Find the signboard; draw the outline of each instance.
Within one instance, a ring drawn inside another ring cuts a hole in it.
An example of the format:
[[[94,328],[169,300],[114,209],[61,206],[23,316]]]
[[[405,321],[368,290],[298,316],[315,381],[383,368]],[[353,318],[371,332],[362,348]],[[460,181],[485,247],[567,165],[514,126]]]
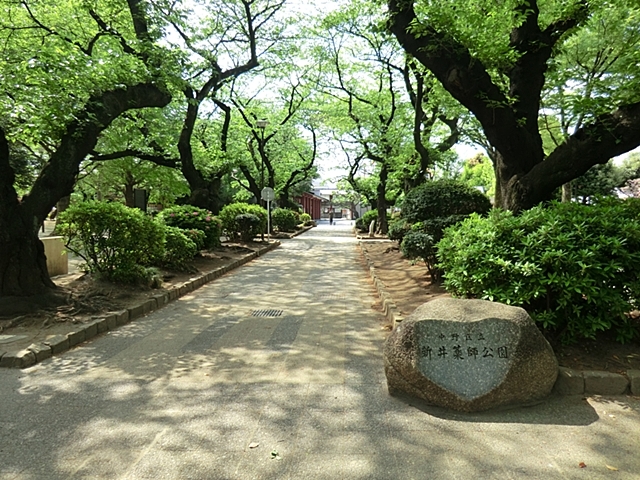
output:
[[[261,199],[265,201],[273,201],[275,198],[275,193],[273,189],[269,187],[264,187],[261,192]]]

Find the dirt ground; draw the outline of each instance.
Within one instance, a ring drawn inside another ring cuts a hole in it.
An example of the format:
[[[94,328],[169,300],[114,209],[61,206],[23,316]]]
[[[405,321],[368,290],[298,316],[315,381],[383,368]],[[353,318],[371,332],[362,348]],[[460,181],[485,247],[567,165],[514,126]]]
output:
[[[54,282],[68,295],[69,301],[67,305],[34,313],[9,317],[0,317],[0,350],[11,351],[18,351],[34,343],[42,342],[49,336],[69,333],[82,324],[103,316],[108,312],[118,311],[139,305],[148,299],[167,290],[173,286],[182,283],[191,278],[227,265],[239,259],[250,255],[256,250],[267,245],[260,242],[251,243],[224,243],[221,247],[202,253],[193,260],[193,272],[176,272],[160,269],[162,284],[158,289],[142,286],[120,285],[98,280],[93,275],[77,272],[52,278]]]
[[[441,286],[431,284],[426,266],[421,262],[415,263],[403,258],[395,242],[376,240],[363,243],[369,258],[374,264],[377,276],[383,281],[402,315],[409,315],[418,306],[437,297],[449,295]],[[633,343],[621,345],[603,335],[594,341],[583,341],[576,345],[562,345],[552,344],[561,366],[584,370],[599,370],[622,373],[628,370],[640,370],[640,340],[636,339]]]

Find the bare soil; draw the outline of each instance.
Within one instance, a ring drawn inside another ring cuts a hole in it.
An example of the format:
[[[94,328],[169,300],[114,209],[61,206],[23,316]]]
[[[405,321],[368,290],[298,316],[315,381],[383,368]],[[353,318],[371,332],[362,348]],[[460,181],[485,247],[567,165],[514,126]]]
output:
[[[424,264],[410,261],[404,258],[398,248],[397,243],[378,240],[362,242],[369,260],[375,265],[376,274],[383,283],[403,316],[409,315],[420,305],[441,296],[449,296],[441,286],[433,284]],[[634,342],[622,345],[605,335],[601,335],[595,340],[584,340],[575,345],[563,345],[550,341],[561,366],[582,370],[598,370],[623,373],[629,370],[640,370],[640,339],[636,338]],[[640,330],[640,320],[636,321]]]
[[[62,306],[39,310],[33,313],[0,318],[0,351],[18,351],[34,343],[42,342],[52,335],[66,334],[76,329],[82,324],[103,316],[108,312],[118,311],[139,305],[150,298],[192,278],[230,264],[236,260],[250,255],[255,251],[266,246],[263,242],[235,243],[228,242],[218,248],[202,252],[194,259],[191,272],[178,272],[160,269],[161,284],[157,289],[141,285],[120,285],[97,279],[94,275],[78,272],[54,277],[53,281],[67,297],[67,303]],[[14,337],[7,336],[20,336],[17,340],[11,341]]]

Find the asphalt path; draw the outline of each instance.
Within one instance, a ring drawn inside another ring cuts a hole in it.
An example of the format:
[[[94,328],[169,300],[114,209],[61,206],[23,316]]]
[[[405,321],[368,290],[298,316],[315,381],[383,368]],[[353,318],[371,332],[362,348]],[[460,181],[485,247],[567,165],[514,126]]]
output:
[[[13,479],[423,479],[640,479],[640,399],[636,397],[552,397],[535,406],[474,414],[461,414],[428,407],[417,401],[388,396],[381,353],[384,338],[374,292],[360,259],[349,221],[340,221],[331,226],[325,223],[269,253],[149,315],[26,370],[0,369],[0,479]]]

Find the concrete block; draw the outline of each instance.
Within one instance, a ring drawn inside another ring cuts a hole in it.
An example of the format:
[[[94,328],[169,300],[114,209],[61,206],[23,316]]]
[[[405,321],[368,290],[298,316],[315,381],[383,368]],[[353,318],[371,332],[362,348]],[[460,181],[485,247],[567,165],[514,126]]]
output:
[[[585,371],[583,373],[585,385],[585,394],[612,395],[620,395],[626,392],[629,385],[627,378],[622,375],[610,372],[602,371]]]
[[[94,337],[98,334],[98,327],[96,323],[94,322],[89,322],[83,326],[83,328],[85,335],[85,340],[87,340]]]
[[[9,353],[5,352],[0,359],[0,368],[14,368],[14,364],[16,360],[16,354],[14,353]]]
[[[98,318],[100,319],[95,319],[94,322],[96,325],[97,329],[97,333],[100,334],[105,332],[109,330],[106,318]]]
[[[631,394],[640,396],[640,370],[631,370],[627,371],[628,378],[629,376]]]
[[[85,333],[84,329],[81,329],[76,331],[68,333],[67,336],[69,340],[69,347],[72,347],[81,343],[85,340]]]
[[[157,309],[157,305],[156,300],[153,298],[146,301],[142,304],[143,310],[143,314],[146,314],[151,312]]]
[[[168,291],[169,297],[169,301],[173,301],[177,299],[179,296],[179,289],[175,287]]]
[[[52,350],[50,346],[41,343],[39,344],[33,344],[26,348],[33,352],[35,356],[36,362],[40,362],[52,356]]]
[[[15,355],[14,368],[25,368],[34,365],[36,362],[36,358],[35,353],[27,349],[23,349]]]
[[[47,338],[44,343],[50,347],[54,355],[65,351],[70,348],[69,340],[66,335],[56,335]]]
[[[68,272],[68,258],[64,246],[64,239],[60,236],[56,236],[52,237],[43,237],[40,239],[44,245],[48,272],[50,276],[55,276],[69,273]]]
[[[116,322],[117,326],[120,326],[125,324],[129,322],[130,321],[129,310],[122,310],[124,311],[116,312]]]
[[[559,367],[559,371],[553,391],[561,395],[582,395],[585,391],[585,382],[582,371],[575,370],[564,367]]]
[[[145,313],[144,310],[144,304],[140,305],[138,305],[128,309],[129,314],[128,317],[128,321],[132,321],[132,320],[141,316]]]
[[[105,318],[105,322],[108,330],[114,330],[118,327],[117,320],[117,315],[115,314],[111,314]]]
[[[155,300],[158,308],[159,308],[165,305],[169,302],[169,297],[168,293],[164,293],[162,294],[158,294],[153,297]]]

